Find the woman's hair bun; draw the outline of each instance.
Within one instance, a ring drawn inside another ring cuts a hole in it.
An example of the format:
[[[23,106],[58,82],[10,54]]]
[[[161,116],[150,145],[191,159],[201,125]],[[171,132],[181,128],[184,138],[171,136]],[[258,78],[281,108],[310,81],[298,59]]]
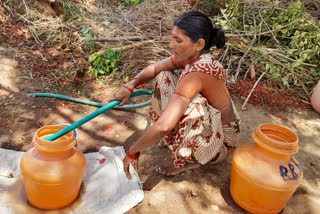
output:
[[[192,42],[196,42],[200,39],[205,39],[205,45],[204,50],[209,50],[212,46],[216,46],[218,48],[223,48],[225,44],[226,40],[225,39],[225,35],[221,28],[219,29],[220,26],[216,26],[215,29],[209,17],[202,13],[198,11],[190,11],[184,13],[175,19],[174,25],[183,30],[184,34],[190,38],[191,38]]]
[[[226,40],[224,32],[218,28],[213,28],[213,32],[212,43],[214,45],[218,48],[223,48],[225,44]]]

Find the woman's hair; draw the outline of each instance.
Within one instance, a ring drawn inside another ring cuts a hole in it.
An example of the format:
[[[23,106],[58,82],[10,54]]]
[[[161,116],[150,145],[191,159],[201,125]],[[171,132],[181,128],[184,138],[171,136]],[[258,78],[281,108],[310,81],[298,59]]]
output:
[[[212,46],[216,46],[218,48],[223,48],[225,44],[225,36],[223,31],[213,27],[211,20],[204,14],[200,12],[196,11],[192,11],[184,13],[177,18],[175,20],[173,25],[176,26],[182,30],[186,36],[191,37],[189,38],[193,41],[191,42],[196,42],[201,38],[205,40],[205,45],[204,50],[209,50]]]

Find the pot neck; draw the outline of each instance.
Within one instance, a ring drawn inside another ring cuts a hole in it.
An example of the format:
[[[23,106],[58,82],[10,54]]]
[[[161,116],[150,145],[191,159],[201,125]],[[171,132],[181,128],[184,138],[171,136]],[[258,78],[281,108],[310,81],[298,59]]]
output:
[[[260,147],[271,152],[282,156],[287,157],[298,152],[299,148],[298,142],[298,138],[293,132],[288,129],[278,125],[272,124],[261,124],[257,129],[252,135],[253,138],[256,144]]]
[[[45,126],[38,129],[33,139],[32,143],[36,148],[42,152],[56,153],[60,153],[68,150],[72,148],[76,143],[74,132],[72,131],[57,139],[53,141],[51,141],[43,140],[47,137],[65,128],[65,126],[57,125],[52,125],[48,126]]]

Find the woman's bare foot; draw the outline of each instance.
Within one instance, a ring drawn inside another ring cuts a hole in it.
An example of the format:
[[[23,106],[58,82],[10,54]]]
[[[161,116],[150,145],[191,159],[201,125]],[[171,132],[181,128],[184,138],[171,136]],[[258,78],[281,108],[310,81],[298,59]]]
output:
[[[176,175],[180,173],[188,170],[191,169],[199,168],[202,165],[199,163],[188,163],[188,162],[181,168],[176,168],[170,164],[171,165],[159,167],[156,168],[156,171],[164,175],[171,176]]]

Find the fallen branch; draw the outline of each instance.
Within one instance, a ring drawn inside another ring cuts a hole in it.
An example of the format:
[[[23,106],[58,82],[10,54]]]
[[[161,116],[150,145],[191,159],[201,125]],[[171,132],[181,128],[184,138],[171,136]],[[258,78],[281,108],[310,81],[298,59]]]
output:
[[[115,51],[119,51],[122,50],[122,51],[137,47],[145,44],[152,43],[155,41],[153,40],[147,40],[139,42],[133,44],[121,47],[115,48],[110,48]],[[104,48],[102,49],[97,52],[98,54],[102,53],[107,52],[107,49]]]
[[[126,37],[101,37],[96,40],[96,41],[103,42],[111,42],[124,41],[122,40],[127,41],[138,41],[150,38],[146,36],[128,36]]]
[[[249,52],[256,40],[257,33],[256,24],[256,20],[254,12],[253,14],[254,30],[254,36],[248,48],[245,53],[241,58],[238,64],[237,73],[236,71],[235,78],[235,83],[237,80],[237,78],[239,74],[242,63],[244,59]]]
[[[245,107],[245,106],[249,99],[252,93],[256,87],[257,85],[265,74],[267,73],[265,72],[263,72],[261,76],[259,78],[255,83],[249,94],[246,99],[241,108],[241,110],[246,110]]]

